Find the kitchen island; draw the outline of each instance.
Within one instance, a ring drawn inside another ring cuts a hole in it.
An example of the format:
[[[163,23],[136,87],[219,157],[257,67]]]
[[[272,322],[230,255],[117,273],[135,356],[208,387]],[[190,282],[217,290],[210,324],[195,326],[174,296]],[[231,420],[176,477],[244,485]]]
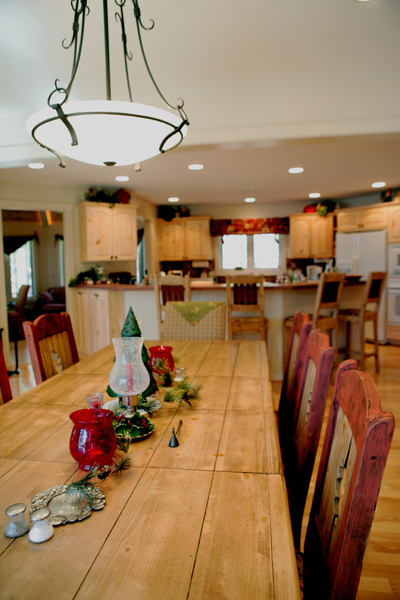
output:
[[[159,337],[154,289],[152,285],[97,284],[76,286],[76,301],[77,329],[76,334],[78,350],[81,355],[87,355],[109,344],[112,337],[119,335],[120,325],[119,320],[124,319],[130,307],[132,307],[145,339],[158,339]],[[313,282],[278,284],[265,282],[264,287],[265,316],[268,320],[268,344],[271,379],[282,380],[284,364],[284,320],[299,310],[312,314],[314,309],[315,297],[318,282]],[[226,285],[197,279],[191,281],[191,301],[226,301]],[[347,308],[358,306],[361,302],[365,282],[345,283],[341,306]],[[256,333],[234,334],[240,339],[260,339]],[[93,334],[87,333],[91,327]]]

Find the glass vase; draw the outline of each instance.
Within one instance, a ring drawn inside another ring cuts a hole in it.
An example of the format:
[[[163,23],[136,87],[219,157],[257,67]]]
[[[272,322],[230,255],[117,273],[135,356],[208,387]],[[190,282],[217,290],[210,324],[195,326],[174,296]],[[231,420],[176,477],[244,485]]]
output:
[[[109,384],[112,390],[117,394],[128,399],[127,405],[130,407],[129,398],[138,394],[146,390],[150,382],[150,376],[143,362],[142,357],[143,338],[139,337],[119,337],[112,340],[115,350],[116,357],[115,362],[109,376]]]
[[[70,418],[74,424],[70,440],[70,451],[73,458],[78,462],[80,469],[89,470],[95,465],[102,467],[107,465],[111,465],[117,444],[116,437],[111,421],[114,415],[112,411],[101,409],[95,411],[91,409],[84,409],[73,412],[70,416]]]

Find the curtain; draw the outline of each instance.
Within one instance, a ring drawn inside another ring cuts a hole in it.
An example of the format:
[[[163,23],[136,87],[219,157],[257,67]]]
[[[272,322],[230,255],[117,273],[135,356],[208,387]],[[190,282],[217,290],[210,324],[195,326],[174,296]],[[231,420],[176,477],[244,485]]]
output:
[[[16,251],[25,244],[30,241],[35,240],[39,244],[39,239],[36,231],[33,235],[25,236],[3,236],[4,253],[9,255]]]
[[[218,236],[240,234],[250,235],[264,233],[285,234],[289,234],[289,218],[270,218],[248,219],[243,219],[225,220],[221,219],[215,220],[211,220],[210,228],[211,236]]]

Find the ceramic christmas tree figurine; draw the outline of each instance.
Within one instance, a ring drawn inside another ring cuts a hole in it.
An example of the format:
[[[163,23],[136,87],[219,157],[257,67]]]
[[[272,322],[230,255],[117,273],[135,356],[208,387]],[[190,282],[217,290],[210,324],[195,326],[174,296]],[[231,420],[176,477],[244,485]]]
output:
[[[141,331],[131,307],[130,307],[121,332],[121,337],[142,337]],[[142,360],[144,365],[150,376],[150,381],[149,385],[145,391],[141,393],[142,398],[148,397],[155,393],[158,389],[153,373],[150,366],[150,357],[144,344],[143,343],[142,352]],[[118,394],[114,393],[112,389],[108,385],[107,394],[111,397],[118,397]]]

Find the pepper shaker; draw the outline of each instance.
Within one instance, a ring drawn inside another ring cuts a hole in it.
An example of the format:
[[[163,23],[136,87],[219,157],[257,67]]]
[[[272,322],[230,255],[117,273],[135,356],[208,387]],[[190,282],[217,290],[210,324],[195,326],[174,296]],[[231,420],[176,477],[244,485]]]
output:
[[[24,513],[27,507],[24,503],[17,503],[8,507],[5,511],[9,521],[5,528],[4,532],[6,536],[10,538],[14,538],[22,536],[26,534],[29,530],[30,524]]]
[[[46,507],[33,511],[30,517],[33,525],[29,533],[29,541],[36,543],[41,543],[46,541],[52,537],[54,533],[54,529],[52,525],[48,522],[48,518],[50,517],[51,513],[50,509]]]

